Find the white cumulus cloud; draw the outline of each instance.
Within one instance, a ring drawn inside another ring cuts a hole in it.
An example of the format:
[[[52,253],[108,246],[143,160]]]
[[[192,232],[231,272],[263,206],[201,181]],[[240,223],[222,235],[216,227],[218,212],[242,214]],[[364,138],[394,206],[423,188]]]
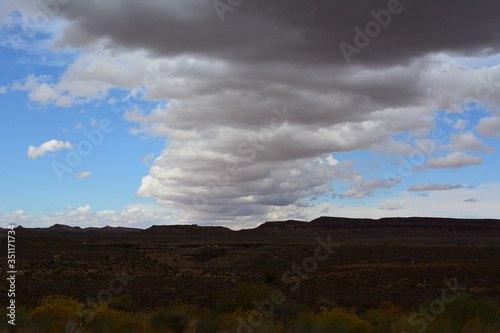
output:
[[[75,146],[68,141],[66,141],[66,142],[58,140],[53,139],[44,143],[37,147],[29,145],[28,150],[28,157],[32,159],[34,159],[40,156],[44,156],[47,152],[54,152],[63,149],[67,149],[72,148]]]

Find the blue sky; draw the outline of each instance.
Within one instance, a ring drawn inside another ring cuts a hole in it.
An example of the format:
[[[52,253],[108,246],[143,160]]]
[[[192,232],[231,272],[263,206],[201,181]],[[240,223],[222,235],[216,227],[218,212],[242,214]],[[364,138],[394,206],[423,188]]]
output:
[[[96,32],[85,24],[96,16],[82,10],[70,21],[72,3],[58,6],[40,25],[29,24],[43,9],[27,2],[0,1],[0,25],[4,40],[0,45],[1,154],[0,173],[0,221],[28,226],[47,226],[57,223],[85,226],[121,225],[147,227],[153,224],[189,223],[226,225],[234,228],[249,227],[265,221],[291,218],[309,220],[322,215],[377,218],[387,216],[435,216],[500,218],[497,204],[500,199],[500,93],[500,56],[495,51],[487,56],[454,54],[430,48],[410,62],[372,66],[371,61],[348,65],[339,60],[326,65],[297,66],[284,60],[240,64],[222,51],[190,51],[189,44],[200,45],[200,41],[185,41],[176,53],[156,49],[167,41],[159,34],[138,46],[117,30]],[[217,13],[200,11],[219,32],[221,23]],[[242,41],[232,40],[223,50],[238,50]],[[230,163],[241,167],[234,175],[227,171]],[[206,200],[207,205],[196,205],[196,199]],[[27,28],[36,28],[34,34],[26,34]],[[120,17],[111,17],[109,22],[119,22]],[[125,9],[123,15],[134,15]]]

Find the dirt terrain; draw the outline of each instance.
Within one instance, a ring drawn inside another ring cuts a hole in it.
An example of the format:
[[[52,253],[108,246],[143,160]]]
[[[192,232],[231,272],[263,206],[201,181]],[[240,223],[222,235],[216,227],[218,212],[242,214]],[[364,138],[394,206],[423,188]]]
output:
[[[17,235],[18,288],[17,303],[32,307],[43,296],[55,294],[69,295],[85,301],[89,298],[96,298],[101,290],[112,290],[111,295],[130,294],[141,309],[154,308],[180,299],[208,309],[213,308],[220,293],[229,293],[239,282],[264,283],[282,291],[287,298],[313,307],[324,302],[334,302],[342,306],[359,309],[376,307],[387,300],[406,309],[416,308],[423,301],[439,297],[446,287],[444,280],[455,279],[457,284],[465,286],[471,295],[500,297],[500,239],[496,237],[446,234],[434,236],[428,235],[396,235],[388,233],[341,233],[291,234],[244,232],[200,233],[138,232],[134,229],[127,232],[37,232],[19,229]],[[124,288],[110,288],[117,274],[128,277]],[[316,250],[320,246],[318,238],[324,243],[328,241],[337,245],[330,254],[323,248]],[[0,298],[6,297],[7,283],[3,282]],[[1,263],[4,268],[6,257],[1,257]]]

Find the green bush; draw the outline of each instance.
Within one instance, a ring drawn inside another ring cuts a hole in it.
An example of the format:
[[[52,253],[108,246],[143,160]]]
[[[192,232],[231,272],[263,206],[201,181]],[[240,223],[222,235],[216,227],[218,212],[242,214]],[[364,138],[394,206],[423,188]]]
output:
[[[264,274],[264,280],[266,283],[270,283],[275,282],[278,278],[278,273],[273,271],[266,271]]]
[[[170,331],[176,333],[181,333],[189,329],[194,328],[198,320],[197,315],[191,307],[187,305],[176,305],[169,308],[163,308],[156,311],[152,314],[149,323],[151,328],[159,332]]]
[[[122,294],[124,295],[117,296],[111,299],[109,303],[109,306],[114,309],[124,311],[132,312],[137,310],[138,309],[138,305],[132,300],[132,296],[129,294]]]
[[[232,312],[239,309],[244,310],[250,310],[256,308],[254,302],[261,302],[270,299],[271,292],[271,288],[265,284],[253,285],[242,281],[238,286],[235,292],[225,291],[227,292],[220,293],[216,305],[217,312]]]
[[[113,309],[104,304],[101,304],[100,310],[94,314],[91,314],[91,318],[85,326],[85,331],[94,333],[124,333],[128,332],[133,333],[138,332],[142,332],[146,329],[145,325],[131,314],[126,312]]]

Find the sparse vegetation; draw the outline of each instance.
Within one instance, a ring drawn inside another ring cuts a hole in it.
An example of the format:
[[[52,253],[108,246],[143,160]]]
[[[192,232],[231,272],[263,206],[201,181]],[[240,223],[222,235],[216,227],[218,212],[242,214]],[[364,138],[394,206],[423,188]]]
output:
[[[261,285],[241,284],[235,292],[238,299],[234,306],[212,311],[203,310],[186,303],[178,303],[171,306],[146,312],[130,312],[113,309],[105,304],[90,308],[70,297],[58,295],[50,296],[40,300],[35,308],[26,310],[27,319],[17,324],[17,332],[65,332],[65,327],[74,327],[71,331],[85,333],[98,332],[177,333],[242,332],[263,332],[290,333],[314,332],[365,333],[399,333],[403,332],[414,333],[418,332],[441,333],[445,332],[462,333],[492,333],[500,331],[500,298],[482,298],[476,299],[467,294],[461,295],[432,320],[418,323],[411,319],[415,312],[402,310],[393,304],[385,302],[379,308],[358,312],[354,309],[348,309],[337,306],[330,307],[324,306],[317,311],[303,307],[291,316],[284,316],[252,305],[253,298],[249,291],[259,292],[261,297],[268,290]],[[8,328],[4,324],[0,332],[7,332]],[[223,303],[230,297],[222,294]],[[67,326],[70,322],[77,325]]]
[[[497,239],[462,238],[458,240],[416,237],[383,236],[359,239],[354,236],[332,236],[340,245],[327,260],[320,262],[316,270],[296,272],[305,258],[310,257],[317,244],[317,235],[244,237],[193,236],[81,235],[56,234],[52,235],[24,235],[18,238],[19,262],[19,288],[16,294],[17,303],[16,326],[19,332],[62,332],[69,320],[83,333],[92,332],[197,332],[237,332],[238,325],[248,324],[256,332],[298,333],[305,332],[354,332],[365,333],[400,332],[417,333],[425,324],[425,332],[451,332],[455,333],[500,332],[500,283],[498,245]],[[419,317],[410,322],[410,316],[436,298],[446,286],[443,280],[454,278],[466,289],[466,293],[453,302],[446,305],[446,309],[432,321],[418,322]],[[259,307],[277,290],[281,291],[286,301],[273,304],[272,309]],[[417,265],[399,265],[396,260],[401,254],[417,258]],[[119,273],[131,277],[126,281],[116,280]],[[5,332],[9,326],[3,321],[0,331]],[[4,290],[3,297],[7,286],[5,282],[0,286]],[[53,263],[55,253],[60,257]],[[286,280],[282,276],[289,270]]]

